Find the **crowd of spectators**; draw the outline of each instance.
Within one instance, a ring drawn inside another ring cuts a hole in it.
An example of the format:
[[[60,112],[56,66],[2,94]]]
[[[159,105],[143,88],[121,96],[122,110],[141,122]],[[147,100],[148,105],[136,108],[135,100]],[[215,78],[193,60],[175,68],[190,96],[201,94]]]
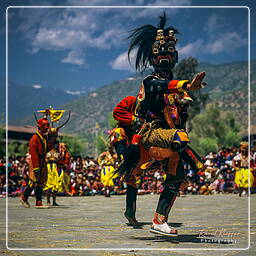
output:
[[[236,186],[234,182],[235,170],[232,166],[232,160],[238,153],[238,148],[234,147],[230,148],[223,148],[218,152],[212,152],[205,156],[204,163],[207,167],[205,172],[200,172],[196,173],[190,166],[184,163],[188,184],[187,188],[180,192],[183,194],[205,194],[203,195],[218,193],[232,193],[236,192]],[[90,157],[71,157],[71,163],[68,172],[70,179],[70,189],[66,195],[75,196],[87,196],[91,195],[104,194],[104,187],[100,180],[101,168],[96,160]],[[6,182],[6,160],[0,157],[0,196],[2,197],[6,195],[7,185],[9,196],[18,196],[26,185],[28,181],[28,166],[24,157],[11,156],[8,160],[8,184]],[[163,190],[162,183],[165,176],[164,171],[156,166],[156,167],[144,173],[139,191],[139,194],[154,193],[159,193]],[[115,181],[115,185],[112,189],[111,194],[125,194],[126,190],[126,184],[117,178]]]
[[[229,193],[236,192],[236,186],[234,182],[235,174],[235,170],[232,165],[232,160],[239,152],[238,148],[234,147],[229,148],[222,148],[218,153],[212,152],[205,156],[204,161],[204,165],[208,168],[203,172],[194,173],[195,171],[185,164],[186,174],[187,172],[188,188],[183,192],[194,194],[201,194],[224,193]]]

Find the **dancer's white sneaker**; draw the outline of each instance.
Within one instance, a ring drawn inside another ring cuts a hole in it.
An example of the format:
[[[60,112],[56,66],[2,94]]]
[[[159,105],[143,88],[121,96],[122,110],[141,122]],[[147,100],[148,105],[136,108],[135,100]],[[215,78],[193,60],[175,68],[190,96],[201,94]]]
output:
[[[175,237],[178,236],[178,233],[176,229],[173,229],[168,226],[167,222],[165,222],[162,224],[157,224],[153,222],[153,223],[150,230],[151,233],[162,235],[171,237]]]

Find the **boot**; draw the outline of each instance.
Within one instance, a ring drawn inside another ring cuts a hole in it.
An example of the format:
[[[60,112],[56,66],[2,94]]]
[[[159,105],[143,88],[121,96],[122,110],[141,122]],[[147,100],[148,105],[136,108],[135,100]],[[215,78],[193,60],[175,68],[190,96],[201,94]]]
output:
[[[129,224],[129,225],[134,226],[138,226],[140,225],[138,221],[137,221],[135,216],[136,212],[136,205],[137,195],[138,189],[133,186],[129,184],[128,184],[127,188],[126,197],[126,210],[124,214],[125,218],[128,220]]]
[[[36,201],[36,203],[35,208],[40,209],[49,208],[49,206],[46,206],[42,204],[42,201]]]
[[[107,187],[105,190],[105,197],[110,197],[111,196],[110,193],[110,189]]]
[[[51,206],[50,197],[50,193],[48,191],[46,195],[47,199],[47,206]]]
[[[140,226],[140,223],[136,220],[135,213],[134,215],[133,209],[129,208],[127,208],[124,214],[125,217],[128,221],[129,222],[128,225],[133,226]]]
[[[59,206],[59,203],[58,205],[56,201],[57,193],[58,192],[53,192],[53,202],[52,206]]]
[[[23,195],[20,199],[22,205],[26,208],[30,208],[30,204],[28,202],[28,198],[25,198]]]
[[[33,190],[34,189],[30,186],[28,184],[24,191],[20,199],[22,205],[26,208],[30,208],[30,204],[28,203],[28,199],[31,194],[31,193]]]

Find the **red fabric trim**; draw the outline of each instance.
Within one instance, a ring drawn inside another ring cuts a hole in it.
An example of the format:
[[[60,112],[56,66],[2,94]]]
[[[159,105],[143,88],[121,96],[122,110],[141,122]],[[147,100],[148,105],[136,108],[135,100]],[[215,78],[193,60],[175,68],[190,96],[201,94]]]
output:
[[[168,90],[172,93],[174,93],[179,92],[177,87],[179,80],[171,80],[168,84]]]

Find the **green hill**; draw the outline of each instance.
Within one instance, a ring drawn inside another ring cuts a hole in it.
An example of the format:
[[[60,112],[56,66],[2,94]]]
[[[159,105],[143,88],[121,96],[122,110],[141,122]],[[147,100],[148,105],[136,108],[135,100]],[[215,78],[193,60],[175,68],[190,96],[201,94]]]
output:
[[[141,82],[144,76],[136,74],[135,76],[106,85],[98,89],[93,92],[80,97],[60,107],[72,111],[71,121],[69,123],[62,131],[65,132],[79,135],[87,138],[88,142],[92,142],[95,135],[95,126],[97,122],[101,130],[105,130],[109,128],[108,119],[109,114],[120,100],[126,96],[131,95],[137,95]],[[199,65],[198,70],[202,71],[202,70],[206,71],[206,80],[209,84],[201,91],[209,93],[209,102],[218,102],[222,109],[227,112],[233,113],[241,125],[242,130],[246,130],[248,122],[248,62],[237,62],[235,63],[216,65],[212,65],[204,63]],[[255,103],[256,73],[251,74],[251,99],[252,115],[255,115]],[[25,124],[33,122],[31,116],[23,120],[18,124]],[[256,61],[251,61],[251,70],[256,70]],[[256,119],[252,117],[253,125]]]
[[[94,92],[77,99],[64,105],[64,108],[72,110],[72,121],[66,128],[67,131],[86,135],[92,132],[95,126],[95,123],[98,122],[101,128],[106,129],[108,126],[107,114],[112,111],[115,105],[124,97],[130,95],[137,95],[141,81],[143,77],[138,75],[121,81],[116,81],[109,85],[104,86]],[[209,84],[201,91],[209,93],[209,102],[218,102],[224,111],[234,112],[244,128],[247,124],[248,94],[248,66],[247,62],[239,62],[235,63],[218,65],[210,65],[203,64],[199,66],[198,70],[206,70],[206,80]],[[251,89],[252,87],[251,99],[252,107],[255,106],[255,99],[256,77],[254,73],[251,78]],[[251,63],[251,70],[256,70],[256,61]]]

